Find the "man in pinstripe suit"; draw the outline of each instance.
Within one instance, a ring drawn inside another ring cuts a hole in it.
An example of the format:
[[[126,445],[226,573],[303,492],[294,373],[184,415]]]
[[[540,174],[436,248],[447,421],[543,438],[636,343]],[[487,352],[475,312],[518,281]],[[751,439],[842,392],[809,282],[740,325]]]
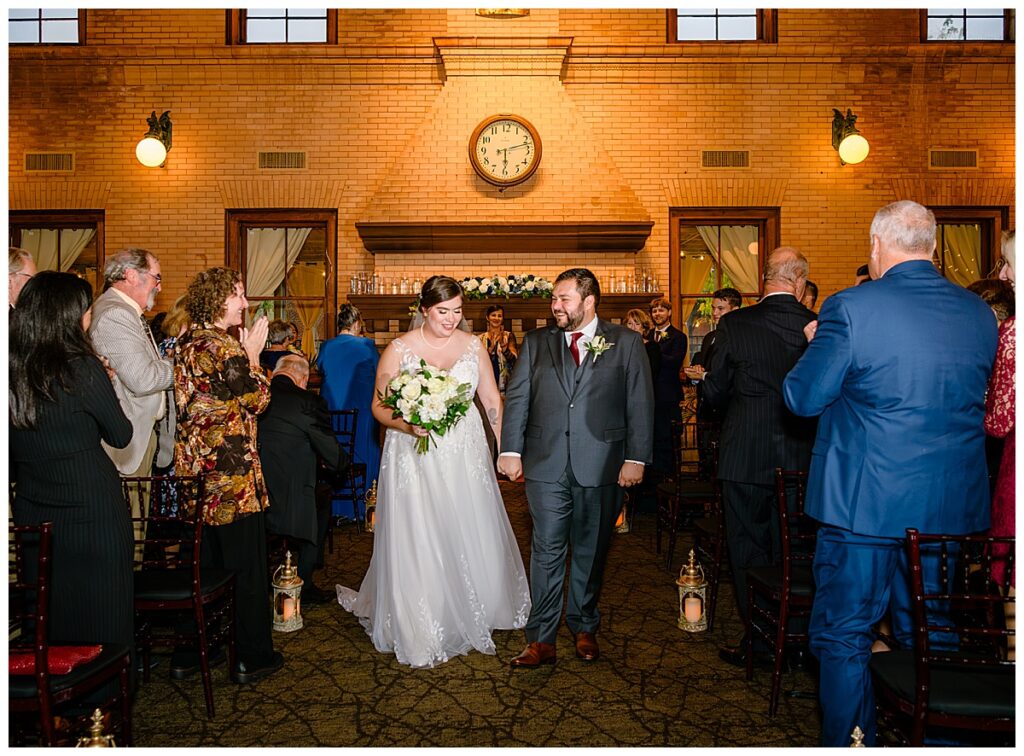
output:
[[[114,388],[121,405],[133,428],[133,438],[124,449],[104,448],[123,476],[150,475],[156,444],[155,422],[174,408],[166,402],[165,391],[172,386],[173,363],[159,354],[150,330],[143,320],[143,312],[152,308],[155,297],[161,286],[160,262],[150,252],[140,249],[124,249],[109,257],[104,268],[105,290],[94,303],[92,320],[89,330],[96,352],[105,357],[114,373]]]
[[[764,295],[758,304],[728,313],[719,320],[714,352],[704,380],[702,399],[714,406],[724,407],[718,476],[722,483],[726,535],[740,617],[747,620],[746,579],[748,568],[778,563],[782,555],[774,500],[774,468],[807,470],[815,433],[815,421],[797,417],[786,408],[782,392],[784,378],[808,346],[802,328],[816,316],[800,302],[808,274],[808,260],[793,247],[780,247],[770,254],[764,270]],[[720,657],[733,664],[745,661],[740,648],[723,648]]]

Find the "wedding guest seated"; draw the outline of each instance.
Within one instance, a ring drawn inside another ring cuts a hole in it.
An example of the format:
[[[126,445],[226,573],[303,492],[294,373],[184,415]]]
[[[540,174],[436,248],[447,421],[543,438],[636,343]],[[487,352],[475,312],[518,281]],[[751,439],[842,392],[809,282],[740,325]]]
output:
[[[9,429],[11,476],[16,491],[12,504],[14,522],[19,525],[36,525],[49,521],[54,522],[50,610],[50,641],[59,644],[134,644],[134,623],[132,593],[132,527],[117,468],[101,446],[101,440],[120,450],[132,439],[132,427],[116,396],[110,376],[87,335],[91,314],[92,288],[88,282],[70,273],[43,271],[25,283],[10,318],[9,365]]]
[[[376,346],[372,339],[363,336],[363,322],[358,309],[353,305],[345,303],[339,309],[336,323],[338,335],[323,344],[316,360],[316,366],[323,379],[320,392],[330,410],[358,409],[358,421],[353,462],[366,464],[366,479],[368,486],[377,479],[380,463],[379,426],[371,412],[375,379],[379,358]]]
[[[303,581],[301,597],[304,604],[323,603],[334,599],[334,593],[321,590],[314,585],[313,574],[319,545],[326,536],[329,514],[327,506],[318,510],[315,493],[318,457],[332,473],[340,475],[349,464],[348,455],[332,433],[326,404],[322,398],[306,389],[309,377],[309,363],[303,356],[288,354],[279,360],[272,376],[270,405],[258,420],[258,434],[261,459],[270,501],[266,516],[268,532],[288,537],[289,548],[297,558],[298,575]]]
[[[205,568],[233,571],[236,578],[236,645],[239,662],[230,677],[239,684],[254,683],[283,667],[283,655],[273,649],[264,516],[268,501],[257,445],[257,415],[264,411],[270,399],[269,382],[258,362],[267,334],[267,319],[261,315],[250,328],[242,327],[248,304],[240,274],[230,268],[218,267],[199,272],[188,285],[185,303],[192,326],[178,341],[174,381],[178,419],[175,461],[176,475],[205,475],[204,523],[202,563]],[[181,677],[198,670],[198,658],[176,652],[171,668],[172,676]],[[238,326],[238,339],[228,332]]]
[[[290,323],[281,319],[275,319],[268,324],[268,345],[261,352],[259,356],[259,363],[269,374],[273,372],[278,360],[287,354],[293,353],[290,348],[294,342],[293,327]]]
[[[37,272],[37,268],[30,252],[17,247],[9,247],[9,307],[14,309],[20,292],[24,286]]]

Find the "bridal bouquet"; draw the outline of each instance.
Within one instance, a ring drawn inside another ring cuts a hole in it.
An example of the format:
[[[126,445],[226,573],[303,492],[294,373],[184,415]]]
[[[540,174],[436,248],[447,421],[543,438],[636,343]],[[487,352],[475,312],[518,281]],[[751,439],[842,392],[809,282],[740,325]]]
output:
[[[379,394],[380,403],[393,410],[393,418],[402,418],[408,423],[422,427],[441,437],[465,415],[472,403],[471,384],[461,383],[447,372],[430,366],[421,358],[419,367],[402,372],[388,383],[386,394]],[[430,434],[417,439],[417,451],[422,454],[428,451],[431,439]]]

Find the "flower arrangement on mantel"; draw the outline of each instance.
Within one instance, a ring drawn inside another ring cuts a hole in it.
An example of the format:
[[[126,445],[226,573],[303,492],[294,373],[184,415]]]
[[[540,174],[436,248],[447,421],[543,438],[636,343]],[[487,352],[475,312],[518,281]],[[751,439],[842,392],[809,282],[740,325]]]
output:
[[[467,299],[479,300],[489,298],[517,298],[528,299],[536,297],[548,298],[552,296],[553,285],[548,279],[530,274],[502,276],[496,275],[485,277],[469,277],[462,279],[460,283],[465,293]]]

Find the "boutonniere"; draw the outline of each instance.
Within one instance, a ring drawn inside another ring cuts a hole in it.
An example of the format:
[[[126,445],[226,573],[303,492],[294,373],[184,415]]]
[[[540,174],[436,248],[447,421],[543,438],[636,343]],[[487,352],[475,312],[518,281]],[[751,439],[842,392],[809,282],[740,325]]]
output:
[[[593,356],[593,360],[595,364],[599,356],[610,349],[614,346],[614,342],[608,342],[603,335],[597,335],[583,346]]]

